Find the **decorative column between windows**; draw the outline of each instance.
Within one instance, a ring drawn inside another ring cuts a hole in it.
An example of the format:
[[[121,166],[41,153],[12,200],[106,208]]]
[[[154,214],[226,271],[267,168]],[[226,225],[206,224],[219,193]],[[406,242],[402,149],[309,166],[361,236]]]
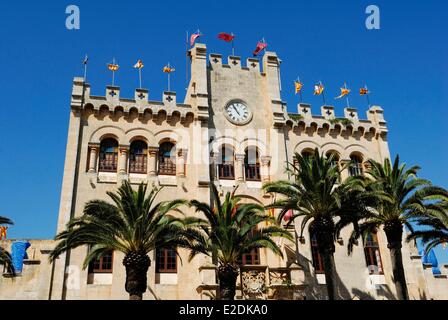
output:
[[[148,150],[148,170],[149,176],[156,176],[157,174],[157,163],[158,147],[149,147]]]
[[[119,174],[126,174],[127,172],[127,161],[129,150],[129,146],[120,146],[119,149],[120,154],[119,155],[119,166],[118,170]]]
[[[342,181],[346,180],[349,176],[349,172],[350,168],[349,167],[349,163],[352,161],[349,159],[342,159],[340,160],[341,172],[341,181]]]
[[[235,177],[237,182],[243,182],[244,180],[244,163],[245,155],[243,154],[235,154],[236,163],[235,172]]]
[[[187,153],[187,149],[185,148],[181,148],[177,150],[177,166],[176,164],[177,170],[177,175],[180,177],[185,177],[186,175],[186,165]]]
[[[211,181],[217,181],[219,180],[218,161],[218,157],[219,153],[217,152],[213,152],[213,150],[210,154],[210,169]]]
[[[89,165],[88,172],[91,173],[95,173],[96,171],[96,167],[97,159],[99,148],[99,144],[95,143],[95,144],[92,143],[88,145],[89,149]]]
[[[265,182],[269,182],[270,180],[270,172],[269,172],[271,160],[271,156],[264,156],[260,158],[261,164],[261,168],[260,173],[263,184]]]

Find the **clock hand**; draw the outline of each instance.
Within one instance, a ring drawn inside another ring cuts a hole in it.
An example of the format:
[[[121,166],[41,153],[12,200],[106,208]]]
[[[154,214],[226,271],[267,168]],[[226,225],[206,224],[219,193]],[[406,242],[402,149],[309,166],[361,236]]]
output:
[[[234,105],[233,108],[237,113],[239,117],[240,116],[241,116],[239,112],[238,111]]]

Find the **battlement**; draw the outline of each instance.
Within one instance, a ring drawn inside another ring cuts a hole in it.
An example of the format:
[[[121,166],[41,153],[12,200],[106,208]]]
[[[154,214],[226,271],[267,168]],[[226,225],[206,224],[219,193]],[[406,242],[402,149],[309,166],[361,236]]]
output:
[[[243,70],[251,72],[257,72],[264,76],[266,75],[266,72],[269,67],[279,67],[281,60],[278,58],[276,53],[268,51],[264,55],[261,64],[259,59],[251,57],[247,58],[245,63],[243,66],[241,56],[233,56],[231,55],[227,57],[227,61],[224,61],[223,56],[217,53],[209,53],[209,67],[213,70],[224,68],[223,69]],[[262,70],[260,70],[260,65],[262,66]]]
[[[74,110],[92,109],[95,113],[105,109],[111,112],[123,111],[124,115],[128,115],[132,111],[137,111],[140,117],[147,113],[152,115],[165,114],[168,118],[177,112],[180,116],[181,120],[189,116],[194,116],[194,111],[190,105],[181,103],[177,103],[176,92],[170,91],[163,92],[161,101],[155,101],[149,100],[149,90],[140,88],[135,89],[134,98],[124,98],[120,96],[120,86],[106,86],[105,96],[99,96],[91,95],[91,88],[90,84],[84,82],[83,77],[76,77],[73,81],[72,95],[71,100],[71,108]]]
[[[334,106],[324,105],[326,106],[321,106],[321,115],[313,115],[312,112],[311,105],[304,103],[298,103],[298,113],[288,113],[286,117],[286,124],[294,129],[295,128],[300,128],[304,129],[311,128],[319,129],[338,130],[340,131],[345,130],[355,132],[359,132],[363,134],[369,133],[375,135],[381,135],[382,137],[386,137],[388,131],[384,117],[383,109],[379,106],[371,106],[366,113],[367,117],[366,119],[360,119],[357,108],[348,107],[344,108],[344,117],[336,117]]]
[[[217,68],[222,68],[239,69],[249,71],[260,72],[260,63],[259,59],[255,58],[246,58],[246,64],[243,66],[241,62],[241,57],[237,56],[228,56],[227,63],[223,63],[223,59],[221,54],[211,53],[209,57],[210,68],[214,69]]]

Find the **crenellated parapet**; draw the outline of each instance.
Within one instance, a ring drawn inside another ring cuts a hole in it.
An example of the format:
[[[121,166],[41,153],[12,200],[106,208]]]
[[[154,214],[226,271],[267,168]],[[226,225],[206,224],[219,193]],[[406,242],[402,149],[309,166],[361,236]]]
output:
[[[356,108],[348,107],[344,108],[344,117],[336,117],[335,113],[334,106],[321,106],[321,115],[312,115],[311,104],[301,103],[298,106],[298,113],[288,113],[287,116],[286,124],[294,130],[304,131],[309,130],[326,130],[342,134],[347,134],[351,135],[356,134],[360,135],[386,138],[388,131],[384,117],[384,113],[382,108],[378,106],[373,106],[368,109],[366,119],[360,119]]]
[[[235,69],[239,69],[251,72],[260,72],[260,64],[258,58],[247,58],[244,66],[241,62],[241,57],[237,56],[229,56],[225,64],[223,61],[222,54],[212,53],[209,56],[210,67],[214,69],[221,68]]]
[[[122,111],[125,116],[134,111],[141,117],[148,115],[155,116],[162,115],[169,118],[176,114],[180,116],[181,121],[188,117],[196,118],[197,114],[191,106],[187,104],[177,103],[176,92],[168,91],[163,92],[161,101],[155,101],[149,100],[149,90],[140,88],[135,90],[134,99],[120,97],[120,87],[116,86],[106,86],[105,95],[101,96],[91,95],[91,89],[90,84],[84,82],[84,78],[76,77],[73,82],[71,105],[72,110],[80,110],[91,109],[96,114],[104,110],[114,113]]]

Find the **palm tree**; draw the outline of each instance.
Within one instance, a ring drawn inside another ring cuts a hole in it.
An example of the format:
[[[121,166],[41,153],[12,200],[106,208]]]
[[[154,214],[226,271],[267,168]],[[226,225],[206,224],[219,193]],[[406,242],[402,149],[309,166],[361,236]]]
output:
[[[211,257],[218,263],[219,298],[223,300],[233,300],[235,295],[237,277],[239,273],[239,262],[243,254],[259,248],[268,248],[281,257],[282,251],[274,241],[272,237],[280,237],[292,240],[292,236],[288,231],[277,225],[275,219],[264,213],[264,207],[257,203],[240,203],[244,196],[235,196],[235,190],[227,193],[222,203],[215,185],[211,183],[212,205],[194,200],[190,202],[197,212],[202,212],[206,219],[198,219],[197,224],[200,228],[194,237],[190,247],[190,260],[201,253]],[[265,227],[261,227],[262,223],[270,224]]]
[[[173,212],[181,213],[178,208],[187,202],[182,200],[154,203],[160,189],[154,187],[147,196],[147,186],[143,183],[139,185],[138,190],[134,191],[129,182],[125,181],[119,189],[117,193],[107,192],[108,196],[112,199],[113,204],[100,200],[89,201],[85,206],[83,216],[71,220],[67,225],[67,229],[56,236],[56,240],[60,241],[50,255],[50,259],[53,260],[63,253],[80,246],[89,246],[90,250],[84,261],[84,269],[92,262],[113,250],[124,253],[123,265],[126,269],[126,278],[125,289],[129,294],[130,300],[141,300],[147,286],[147,273],[150,263],[149,253],[158,248],[173,249],[186,246],[188,242],[186,235],[188,228],[188,218],[182,219],[168,213]]]
[[[15,272],[12,264],[12,260],[11,256],[8,251],[7,252],[4,248],[0,247],[0,264],[4,265],[8,273],[10,273],[14,275]],[[0,216],[0,225],[6,225],[4,224],[13,225],[13,221],[8,218]]]
[[[429,253],[430,250],[439,245],[448,243],[448,191],[446,191],[446,195],[442,201],[428,205],[430,208],[430,212],[426,216],[418,218],[418,226],[423,228],[416,230],[412,230],[410,235],[407,237],[407,241],[412,240],[421,239],[425,254]]]
[[[350,200],[356,196],[362,199],[353,184],[357,182],[350,179],[342,184],[340,182],[340,172],[338,167],[334,165],[333,154],[328,157],[320,155],[316,149],[312,156],[294,154],[295,164],[289,164],[292,180],[271,182],[264,185],[264,191],[278,194],[283,197],[267,207],[281,209],[278,219],[282,219],[289,210],[293,210],[294,213],[290,221],[302,216],[301,227],[301,236],[308,224],[309,233],[316,237],[318,247],[318,251],[322,258],[325,275],[328,298],[333,301],[337,295],[336,280],[336,268],[334,260],[335,240],[342,225],[335,225],[335,218],[341,216],[345,212],[357,212],[359,202]],[[346,214],[344,220],[345,225],[351,223],[353,219]]]
[[[358,227],[352,233],[350,242],[370,232],[374,233],[382,227],[386,235],[390,252],[393,275],[393,279],[396,289],[398,299],[403,300],[408,300],[408,293],[402,259],[401,249],[402,245],[403,227],[413,230],[411,223],[420,218],[420,219],[429,213],[430,207],[426,200],[434,199],[443,194],[443,189],[432,186],[430,182],[421,178],[417,178],[417,174],[420,168],[417,165],[407,169],[405,163],[401,164],[397,155],[392,166],[390,159],[385,159],[382,164],[373,160],[368,160],[366,172],[368,176],[360,179],[364,179],[366,183],[366,190],[374,191],[383,193],[385,196],[378,200],[376,204],[364,212]]]

